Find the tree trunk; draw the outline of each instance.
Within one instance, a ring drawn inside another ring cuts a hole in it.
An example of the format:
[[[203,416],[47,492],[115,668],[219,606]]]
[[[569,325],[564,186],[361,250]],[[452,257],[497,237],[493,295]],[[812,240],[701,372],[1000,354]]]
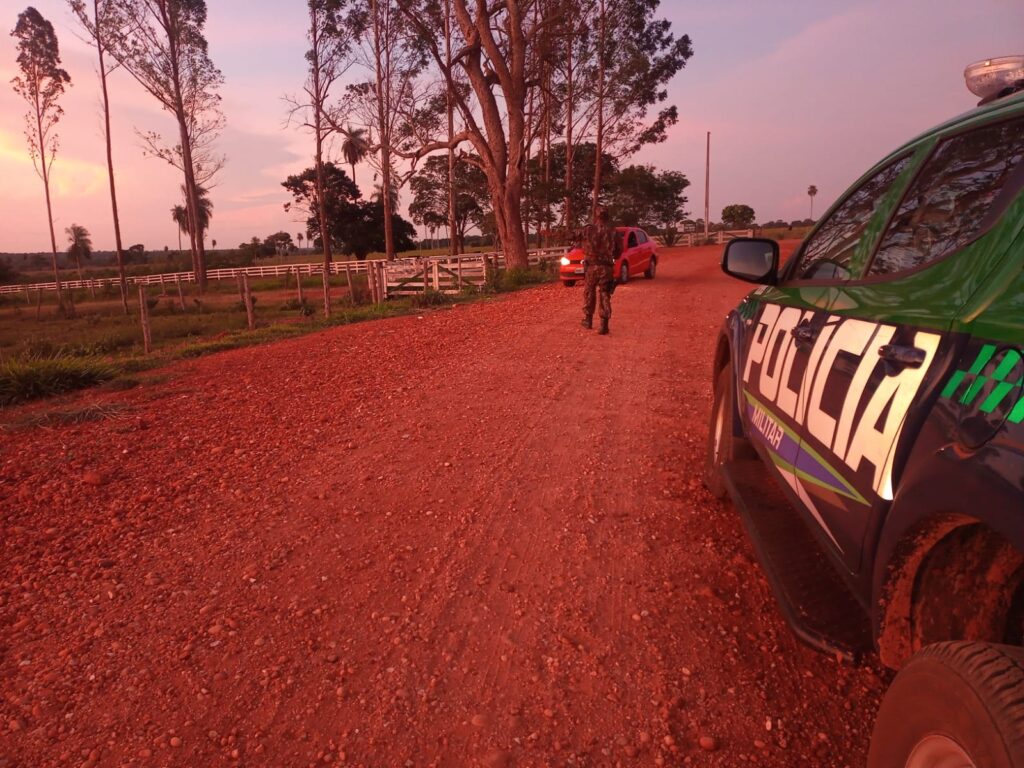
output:
[[[606,43],[606,9],[605,0],[600,0],[600,11],[598,53],[599,61],[598,66],[597,127],[595,145],[595,163],[592,196],[591,218],[596,217],[602,181],[602,161],[604,136],[605,67],[606,59],[605,55]]]
[[[383,25],[379,0],[370,0],[371,12],[373,19],[373,37],[375,68],[375,82],[381,157],[382,189],[383,198],[386,258],[391,261],[395,256],[393,224],[393,209],[391,187],[391,163],[390,90],[391,86],[390,69],[390,51],[387,46],[388,41],[382,41]],[[390,6],[384,11],[390,15]],[[389,4],[391,0],[383,0]]]
[[[99,13],[99,0],[94,0],[94,14],[95,40],[98,53],[100,78],[103,101],[105,142],[115,241],[115,249],[121,293],[123,310],[126,316],[130,314],[127,293],[127,283],[116,193],[114,168],[113,164],[109,98],[108,94],[101,21]]]
[[[36,111],[38,136],[41,149],[40,156],[40,163],[43,179],[52,252],[52,265],[55,281],[55,287],[58,299],[58,311],[64,313],[64,305],[62,289],[59,273],[57,249],[53,219],[49,180],[49,167],[47,161],[46,149],[42,127],[40,107],[37,100],[37,107]]]
[[[455,150],[451,143],[454,135],[454,110],[453,95],[451,86],[446,84],[446,104],[448,139],[449,143],[448,152],[448,219],[449,241],[449,256],[455,256],[462,252],[463,231],[459,230],[457,236],[456,221],[455,188]],[[446,64],[450,71],[452,64],[451,41],[451,13],[450,0],[445,0],[445,14],[444,27]]]
[[[572,194],[574,154],[573,133],[574,107],[574,86],[573,39],[575,29],[568,37],[566,56],[567,61],[566,96],[565,162],[565,189],[563,209],[563,218],[567,236],[571,236],[571,232],[575,227]]]
[[[330,233],[327,212],[326,189],[323,160],[324,120],[324,109],[320,65],[320,24],[315,10],[311,8],[311,38],[313,54],[311,64],[315,141],[315,185],[317,210],[324,260],[324,274],[329,275],[332,258]],[[323,294],[323,306],[324,316],[328,317],[331,311],[329,292],[325,287]]]
[[[184,107],[179,60],[179,34],[173,14],[167,14],[168,51],[171,68],[170,74],[173,93],[174,114],[178,122],[180,144],[185,183],[186,205],[189,221],[189,234],[192,248],[194,271],[197,288],[200,295],[204,293],[206,286],[205,254],[202,239],[197,227],[199,206],[198,194],[192,155],[191,138],[188,128],[188,118]]]

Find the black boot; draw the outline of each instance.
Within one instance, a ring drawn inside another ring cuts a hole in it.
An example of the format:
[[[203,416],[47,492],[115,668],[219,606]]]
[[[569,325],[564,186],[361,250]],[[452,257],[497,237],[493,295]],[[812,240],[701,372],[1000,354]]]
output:
[[[592,316],[585,316],[581,322],[581,326],[586,329],[592,329],[593,325],[592,324]]]
[[[607,335],[609,332],[609,318],[601,318],[601,322],[599,332],[600,335]]]

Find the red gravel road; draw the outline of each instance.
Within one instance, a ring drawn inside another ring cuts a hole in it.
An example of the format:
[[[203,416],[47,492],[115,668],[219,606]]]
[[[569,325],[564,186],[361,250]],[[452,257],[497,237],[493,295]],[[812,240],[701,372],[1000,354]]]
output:
[[[159,371],[164,378],[126,392],[90,392],[62,405],[107,404],[107,418],[75,426],[23,429],[0,437],[0,766],[549,766],[678,765],[861,766],[882,681],[871,669],[842,666],[797,644],[782,620],[733,508],[713,500],[701,485],[712,348],[719,320],[746,290],[715,267],[719,249],[665,251],[657,280],[638,280],[616,292],[611,336],[604,338],[578,327],[581,290],[552,285],[425,315],[338,328],[291,341],[215,355]]]

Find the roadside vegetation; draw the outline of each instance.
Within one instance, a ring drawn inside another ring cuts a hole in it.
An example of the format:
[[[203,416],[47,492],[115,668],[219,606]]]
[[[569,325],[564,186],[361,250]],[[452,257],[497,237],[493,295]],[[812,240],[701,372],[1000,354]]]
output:
[[[151,353],[145,356],[137,306],[131,315],[124,315],[117,288],[106,289],[93,298],[86,289],[73,291],[74,318],[58,312],[56,294],[43,294],[41,305],[32,294],[28,303],[22,294],[0,295],[0,407],[51,396],[115,380],[131,383],[131,375],[181,359],[193,358],[220,351],[280,340],[341,325],[393,317],[480,299],[553,280],[556,274],[553,267],[499,271],[481,288],[468,287],[455,296],[431,290],[424,293],[371,305],[365,276],[353,276],[351,288],[343,275],[332,278],[332,313],[325,318],[315,309],[323,294],[320,278],[304,278],[304,298],[299,302],[294,280],[287,286],[281,278],[254,280],[250,285],[255,305],[256,327],[249,331],[246,311],[234,283],[211,281],[202,299],[179,296],[174,285],[151,286],[147,295],[153,346]]]

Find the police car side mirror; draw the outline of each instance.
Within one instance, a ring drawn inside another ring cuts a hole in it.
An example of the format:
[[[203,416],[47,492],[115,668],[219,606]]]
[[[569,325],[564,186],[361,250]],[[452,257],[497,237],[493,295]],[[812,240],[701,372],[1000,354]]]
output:
[[[749,282],[772,285],[776,283],[780,256],[778,244],[775,240],[755,238],[736,238],[728,243],[722,256],[722,269],[728,275]]]

